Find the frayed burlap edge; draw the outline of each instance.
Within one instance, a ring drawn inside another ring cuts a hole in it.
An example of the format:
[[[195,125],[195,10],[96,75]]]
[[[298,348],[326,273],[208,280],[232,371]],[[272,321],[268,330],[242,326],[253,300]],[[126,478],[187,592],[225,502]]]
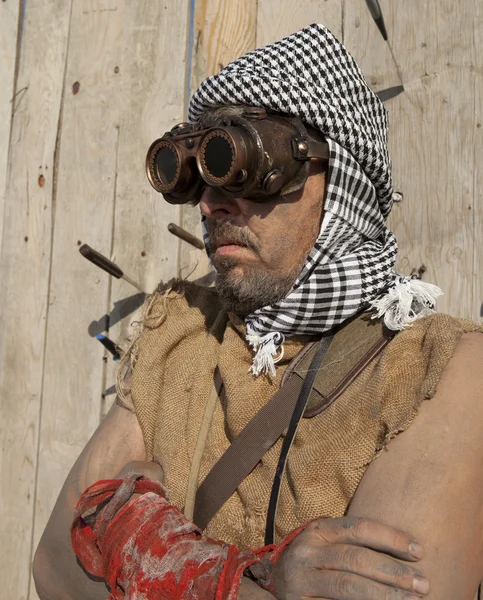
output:
[[[165,321],[169,313],[168,301],[175,298],[180,298],[184,296],[187,285],[193,285],[189,281],[173,278],[168,283],[161,282],[152,294],[148,295],[144,304],[141,319],[132,323],[133,333],[130,339],[126,344],[121,345],[123,353],[119,362],[116,374],[116,393],[121,404],[132,404],[128,398],[131,393],[131,379],[130,375],[136,364],[139,354],[139,347],[141,338],[145,329],[155,329],[161,326]]]
[[[399,428],[392,430],[386,432],[379,441],[376,448],[376,452],[373,459],[364,466],[368,467],[371,462],[379,457],[383,452],[388,451],[389,443],[408,429],[418,414],[424,402],[432,400],[437,390],[438,385],[443,372],[449,361],[453,355],[453,351],[438,375],[423,392],[422,396],[416,400],[411,414],[406,421]],[[475,322],[468,319],[458,319],[461,329],[458,342],[465,333],[479,333],[483,334],[483,326]]]

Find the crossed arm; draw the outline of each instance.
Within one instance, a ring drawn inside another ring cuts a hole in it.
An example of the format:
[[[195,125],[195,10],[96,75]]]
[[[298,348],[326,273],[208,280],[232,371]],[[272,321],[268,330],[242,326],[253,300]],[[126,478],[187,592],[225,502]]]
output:
[[[467,334],[460,343],[444,374],[434,399],[424,403],[413,425],[390,444],[389,450],[370,465],[355,495],[347,518],[322,521],[306,530],[287,550],[276,571],[277,583],[275,594],[279,598],[315,597],[336,600],[356,600],[422,597],[415,593],[414,577],[421,572],[430,580],[431,589],[426,598],[442,600],[473,600],[483,568],[483,347],[482,334]],[[145,461],[145,451],[140,428],[136,416],[115,404],[84,450],[67,478],[38,548],[34,562],[34,576],[41,600],[105,600],[107,593],[104,583],[87,575],[77,563],[70,546],[69,532],[74,506],[84,489],[96,480],[115,477],[125,464],[134,460]],[[262,599],[272,597],[249,581],[244,581],[238,598]],[[415,566],[410,562],[419,560],[418,550],[412,555],[410,545],[415,539],[424,543],[424,556]],[[152,465],[152,477],[160,476],[156,466]],[[410,532],[404,535],[392,528]]]

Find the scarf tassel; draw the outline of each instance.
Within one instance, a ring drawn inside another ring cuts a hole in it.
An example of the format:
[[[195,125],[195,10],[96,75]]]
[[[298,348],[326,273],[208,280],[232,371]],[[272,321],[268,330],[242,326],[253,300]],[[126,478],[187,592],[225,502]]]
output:
[[[283,358],[283,344],[285,340],[285,336],[280,333],[276,332],[267,334],[262,336],[257,334],[249,334],[245,337],[254,350],[255,354],[250,370],[256,377],[262,373],[266,374],[270,373],[274,377],[276,373],[275,364]]]
[[[427,283],[415,278],[399,277],[396,280],[396,285],[388,290],[384,295],[370,302],[370,307],[376,311],[372,318],[375,319],[383,317],[385,325],[391,330],[398,331],[412,325],[413,322],[419,319],[430,315],[434,313],[434,306],[436,301],[443,293],[441,289],[433,284]]]

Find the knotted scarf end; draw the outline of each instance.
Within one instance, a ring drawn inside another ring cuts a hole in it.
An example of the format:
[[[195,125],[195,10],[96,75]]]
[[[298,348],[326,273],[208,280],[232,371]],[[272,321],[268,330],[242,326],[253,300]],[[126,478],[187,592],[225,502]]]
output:
[[[255,353],[250,371],[256,376],[269,373],[274,377],[276,373],[275,368],[275,364],[283,358],[283,344],[285,340],[285,336],[278,332],[273,332],[262,336],[258,334],[247,334],[246,338],[248,342],[253,349]]]

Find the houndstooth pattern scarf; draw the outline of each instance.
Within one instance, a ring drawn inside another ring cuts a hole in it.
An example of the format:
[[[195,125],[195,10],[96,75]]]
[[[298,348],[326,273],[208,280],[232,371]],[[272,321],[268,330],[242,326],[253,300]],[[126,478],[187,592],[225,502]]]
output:
[[[229,104],[253,105],[297,117],[321,131],[328,139],[330,154],[324,214],[319,235],[298,278],[287,296],[277,303],[260,309],[246,317],[247,339],[256,353],[252,369],[255,374],[273,372],[285,336],[321,334],[342,323],[363,309],[372,307],[391,329],[400,329],[432,311],[435,299],[443,292],[435,286],[397,275],[393,270],[397,251],[397,241],[384,222],[392,207],[391,164],[387,148],[388,122],[384,106],[368,86],[361,71],[349,53],[323,25],[314,24],[273,44],[249,53],[226,66],[220,73],[204,80],[194,95],[189,106],[189,120],[195,122],[211,107]]]

